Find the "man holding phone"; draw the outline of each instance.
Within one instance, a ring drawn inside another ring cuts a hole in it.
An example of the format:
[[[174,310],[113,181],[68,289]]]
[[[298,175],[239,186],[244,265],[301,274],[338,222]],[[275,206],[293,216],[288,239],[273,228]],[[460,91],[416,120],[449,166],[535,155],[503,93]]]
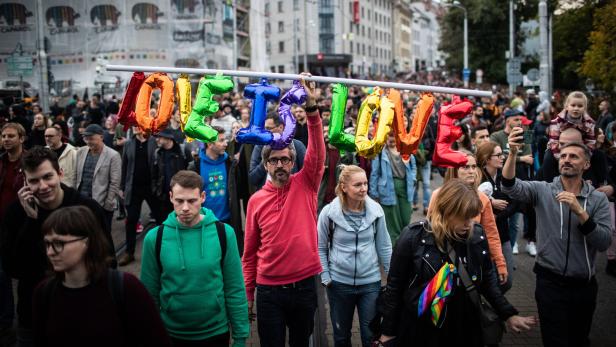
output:
[[[110,258],[114,258],[113,243],[109,229],[105,222],[105,214],[102,208],[93,200],[82,195],[76,190],[61,183],[63,173],[59,166],[57,156],[52,149],[36,146],[24,154],[21,167],[25,176],[26,185],[21,188],[18,193],[18,200],[11,205],[2,219],[1,232],[0,253],[3,269],[8,276],[18,280],[18,301],[17,305],[18,323],[17,334],[19,346],[33,346],[32,317],[32,298],[35,287],[45,276],[48,265],[41,227],[46,218],[54,211],[62,207],[80,205],[85,206],[92,210],[103,229],[110,246],[108,250]]]

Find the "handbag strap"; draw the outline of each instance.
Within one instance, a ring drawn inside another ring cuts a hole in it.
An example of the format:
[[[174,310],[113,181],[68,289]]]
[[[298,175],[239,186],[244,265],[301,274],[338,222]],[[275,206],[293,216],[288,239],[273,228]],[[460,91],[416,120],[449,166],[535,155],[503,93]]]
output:
[[[479,309],[481,309],[480,300],[479,294],[476,287],[470,278],[464,264],[459,264],[459,266],[456,266],[460,280],[465,288],[472,303]],[[454,249],[448,241],[447,243],[448,254],[450,259],[455,266],[457,258],[457,255]]]

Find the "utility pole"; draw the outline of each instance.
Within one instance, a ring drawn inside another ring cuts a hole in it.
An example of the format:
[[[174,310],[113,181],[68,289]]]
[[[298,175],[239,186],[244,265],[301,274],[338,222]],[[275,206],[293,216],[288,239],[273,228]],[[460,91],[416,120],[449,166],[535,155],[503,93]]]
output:
[[[541,0],[539,4],[539,18],[540,40],[540,90],[550,93],[549,72],[549,53],[548,25],[549,27],[548,18],[548,11],[547,4],[546,0]]]
[[[234,70],[238,70],[238,53],[237,30],[237,0],[236,0],[234,1],[233,2],[233,65],[232,65]],[[238,83],[238,79],[236,76],[234,79],[234,88],[237,93]]]
[[[305,45],[303,61],[304,65],[304,72],[309,72],[308,61],[307,62],[308,48],[308,23],[307,4],[308,0],[304,0],[304,47]]]
[[[293,32],[293,45],[294,67],[294,71],[295,73],[299,73],[299,65],[297,48],[297,33],[298,27],[296,26],[297,16],[297,10],[296,6],[297,0],[292,1],[293,20],[293,24],[292,28]]]
[[[509,35],[510,33],[509,40],[509,60],[512,61],[515,56],[515,36],[514,5],[513,0],[509,0]],[[517,86],[514,84],[509,84],[509,96],[512,97],[514,90]]]
[[[45,25],[43,9],[43,0],[37,0],[37,11],[38,43],[38,57],[40,77],[39,103],[44,113],[45,112],[49,111],[48,98],[48,77],[47,54],[45,50],[45,30],[44,25]]]
[[[548,57],[549,71],[548,85],[549,91],[548,89],[548,94],[551,95],[553,88],[553,15],[549,13],[549,24],[548,31],[549,29],[548,44],[548,53],[549,59]]]

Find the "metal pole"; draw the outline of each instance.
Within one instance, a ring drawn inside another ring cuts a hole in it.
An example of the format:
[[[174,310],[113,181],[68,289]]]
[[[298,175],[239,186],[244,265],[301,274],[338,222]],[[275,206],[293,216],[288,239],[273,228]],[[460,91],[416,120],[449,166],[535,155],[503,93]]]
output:
[[[237,31],[237,0],[233,2],[233,57],[233,69],[236,70],[238,69],[238,54]],[[234,88],[237,92],[237,88],[238,82],[236,77],[234,80]]]
[[[540,89],[549,93],[549,66],[548,43],[548,16],[547,5],[546,0],[541,0],[539,4],[539,18],[540,40]]]
[[[38,17],[37,15],[38,38],[38,59],[40,71],[40,80],[39,99],[38,101],[44,113],[49,110],[48,99],[48,75],[47,56],[44,43],[45,38],[44,31],[44,24],[43,1],[39,0],[37,2],[37,9]]]
[[[145,72],[162,72],[176,74],[186,73],[187,74],[212,75],[219,75],[254,78],[262,78],[286,80],[299,80],[303,78],[308,81],[312,81],[324,83],[340,83],[350,85],[374,87],[391,88],[402,90],[410,90],[424,92],[452,94],[482,97],[491,97],[493,92],[487,91],[422,85],[379,81],[317,76],[304,77],[298,74],[288,74],[265,72],[261,72],[230,70],[203,69],[187,68],[163,67],[143,66],[121,65],[106,65],[106,71]]]
[[[510,33],[509,40],[509,60],[512,60],[515,56],[515,40],[514,35],[515,37],[514,14],[514,7],[513,0],[509,0],[509,35]],[[512,97],[516,85],[512,84],[509,84],[509,96]]]
[[[297,32],[298,28],[296,25],[297,14],[296,10],[295,1],[292,2],[293,18],[293,40],[292,38],[293,44],[294,68],[294,73],[299,73],[299,65],[297,48]]]
[[[308,48],[308,24],[307,4],[308,0],[304,0],[304,45],[305,47],[303,59],[304,69],[303,73],[304,72],[309,72],[308,61],[307,62]]]
[[[552,95],[553,85],[553,15],[549,13],[549,25],[548,48],[548,57],[549,55],[548,62],[549,66],[548,91],[548,95]]]
[[[469,68],[468,63],[468,21],[467,12],[466,8],[462,8],[464,9],[464,69],[466,70]],[[468,88],[470,78],[466,78],[465,80],[464,78],[464,88]]]

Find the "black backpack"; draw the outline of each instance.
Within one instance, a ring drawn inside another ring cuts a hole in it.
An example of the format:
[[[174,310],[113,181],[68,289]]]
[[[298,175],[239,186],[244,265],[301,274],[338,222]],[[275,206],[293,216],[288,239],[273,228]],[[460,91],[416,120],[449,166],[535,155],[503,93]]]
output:
[[[220,264],[221,270],[223,269],[224,261],[226,254],[226,249],[227,243],[226,237],[225,224],[219,221],[215,221],[219,241],[221,250],[221,255]],[[157,264],[158,264],[159,272],[162,273],[162,264],[160,258],[161,251],[162,245],[162,238],[164,229],[164,225],[162,223],[157,230],[155,245],[155,249]]]

